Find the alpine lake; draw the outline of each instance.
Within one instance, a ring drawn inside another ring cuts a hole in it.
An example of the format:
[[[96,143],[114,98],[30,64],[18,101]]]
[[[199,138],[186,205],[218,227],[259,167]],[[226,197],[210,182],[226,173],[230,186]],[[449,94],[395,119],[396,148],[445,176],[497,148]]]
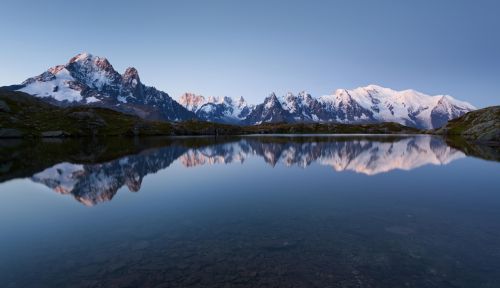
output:
[[[88,139],[0,140],[0,287],[270,287],[500,287],[500,182],[499,147],[457,147],[437,136],[383,135],[254,135],[238,137],[172,137]]]

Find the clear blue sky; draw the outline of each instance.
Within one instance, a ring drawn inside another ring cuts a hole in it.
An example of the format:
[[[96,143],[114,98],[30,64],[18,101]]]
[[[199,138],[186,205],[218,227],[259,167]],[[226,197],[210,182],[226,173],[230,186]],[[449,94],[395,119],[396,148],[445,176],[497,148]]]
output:
[[[185,1],[43,1],[3,0],[1,6],[0,85],[18,84],[30,76],[38,75],[52,65],[67,63],[69,58],[82,51],[106,57],[121,74],[127,66],[136,66],[144,83],[162,89],[175,98],[187,91],[208,95],[244,96],[253,103],[260,101],[272,90],[278,93],[308,91],[314,96],[328,94],[338,88],[354,88],[372,83],[396,89],[412,88],[430,94],[448,94],[481,107],[500,103],[500,1],[347,1]]]

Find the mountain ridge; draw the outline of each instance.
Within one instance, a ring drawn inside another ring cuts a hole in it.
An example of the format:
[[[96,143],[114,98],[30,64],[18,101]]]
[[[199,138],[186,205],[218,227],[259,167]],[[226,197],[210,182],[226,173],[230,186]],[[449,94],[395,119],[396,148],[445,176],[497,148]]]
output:
[[[455,99],[448,95],[438,95],[432,96],[410,89],[399,91],[372,84],[352,89],[337,89],[332,94],[314,97],[304,91],[294,94],[290,92],[282,96],[272,93],[261,103],[254,105],[247,103],[243,97],[236,98],[226,97],[206,97],[189,93],[182,94],[178,102],[171,98],[168,94],[153,87],[144,85],[136,68],[128,67],[123,74],[118,73],[107,59],[87,53],[80,53],[69,60],[67,64],[54,66],[37,76],[29,78],[19,85],[8,86],[9,89],[24,92],[40,98],[47,102],[61,106],[84,105],[103,107],[138,116],[147,120],[182,121],[193,119],[227,124],[250,125],[285,122],[294,123],[307,122],[360,124],[368,123],[393,122],[420,129],[435,129],[443,126],[450,120],[476,109],[472,104]]]
[[[337,89],[333,94],[314,97],[304,91],[295,94],[290,92],[278,97],[273,91],[261,103],[254,105],[248,105],[248,112],[246,117],[234,117],[231,124],[255,125],[265,123],[274,123],[287,122],[291,123],[308,122],[357,124],[387,122],[394,122],[407,126],[422,129],[431,129],[443,126],[450,120],[476,109],[471,103],[458,100],[448,95],[438,95],[432,96],[410,89],[398,91],[376,85],[370,85],[353,89]],[[203,111],[202,106],[218,101],[206,100],[204,96],[186,93],[179,98],[180,104],[199,115]],[[218,121],[217,117],[202,117],[207,121]]]
[[[192,93],[184,93],[179,98],[178,102],[188,110],[196,114],[197,117],[201,120],[215,122],[219,122],[227,124],[238,124],[242,122],[254,108],[254,105],[248,104],[242,96],[235,98],[225,96],[221,97],[213,97],[215,96],[206,97]]]

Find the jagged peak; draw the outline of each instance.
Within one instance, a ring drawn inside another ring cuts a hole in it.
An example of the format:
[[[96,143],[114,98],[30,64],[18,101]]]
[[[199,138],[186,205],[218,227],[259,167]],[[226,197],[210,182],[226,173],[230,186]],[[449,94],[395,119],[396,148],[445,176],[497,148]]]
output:
[[[130,85],[131,87],[135,87],[140,83],[140,78],[137,70],[133,67],[128,67],[122,76],[122,83],[126,84],[124,85]]]
[[[69,63],[79,62],[80,61],[84,61],[88,59],[92,59],[94,56],[91,54],[87,52],[82,52],[73,57],[69,60]]]
[[[186,108],[191,111],[195,111],[203,105],[207,103],[206,99],[204,96],[195,94],[196,93],[188,92],[184,92],[179,98],[179,103]]]
[[[187,105],[197,103],[197,104],[206,102],[206,98],[204,96],[200,95],[190,92],[184,92],[179,98],[179,102],[184,105],[185,104]]]
[[[96,56],[90,53],[86,52],[82,52],[73,57],[69,60],[69,63],[82,62],[86,62],[105,63],[109,64],[109,61],[104,57]]]
[[[114,70],[113,66],[110,63],[105,57],[95,56],[87,52],[83,52],[75,56],[70,59],[68,64],[67,65],[76,63],[77,64],[84,66],[94,66],[100,69],[105,70]]]
[[[125,71],[123,75],[124,78],[133,78],[139,80],[139,75],[137,69],[133,67],[128,67]]]
[[[65,69],[65,66],[63,65],[56,65],[56,66],[49,68],[48,71],[49,72],[55,75],[56,74],[60,72],[61,70]]]
[[[197,93],[190,92],[186,92],[182,94],[181,97],[181,98],[189,97],[193,98],[191,97],[199,97],[204,98],[204,96],[196,94]]]
[[[265,98],[263,105],[268,109],[275,106],[275,105],[279,105],[281,106],[280,102],[279,102],[278,98],[274,92],[269,95],[269,96]]]
[[[219,101],[219,97],[215,96],[208,96],[207,102],[212,103],[218,103]]]
[[[227,96],[223,96],[222,99],[221,103],[222,102],[223,102],[231,104],[233,102],[233,98]]]
[[[276,92],[271,92],[268,96],[267,98],[266,96],[266,102],[269,98],[269,100],[274,99],[278,100],[277,99],[277,97],[275,93]]]
[[[297,94],[301,97],[306,97],[311,95],[307,93],[308,92],[304,90],[300,92]]]
[[[124,74],[134,75],[138,75],[138,72],[136,68],[134,67],[129,67],[125,70]]]

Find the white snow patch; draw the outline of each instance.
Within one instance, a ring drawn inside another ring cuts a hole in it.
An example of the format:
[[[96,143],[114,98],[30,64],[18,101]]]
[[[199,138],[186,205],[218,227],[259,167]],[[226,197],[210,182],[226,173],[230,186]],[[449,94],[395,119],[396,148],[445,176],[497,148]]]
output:
[[[99,102],[102,100],[95,98],[97,97],[92,96],[91,97],[87,97],[86,99],[86,103],[92,103]]]
[[[77,102],[82,100],[81,91],[74,88],[70,88],[70,82],[75,80],[70,74],[68,70],[65,68],[58,71],[55,75],[55,79],[50,81],[36,81],[27,85],[23,88],[18,90],[38,97],[51,97],[59,101]]]
[[[126,97],[122,96],[118,96],[117,99],[119,102],[123,103],[127,103]]]

